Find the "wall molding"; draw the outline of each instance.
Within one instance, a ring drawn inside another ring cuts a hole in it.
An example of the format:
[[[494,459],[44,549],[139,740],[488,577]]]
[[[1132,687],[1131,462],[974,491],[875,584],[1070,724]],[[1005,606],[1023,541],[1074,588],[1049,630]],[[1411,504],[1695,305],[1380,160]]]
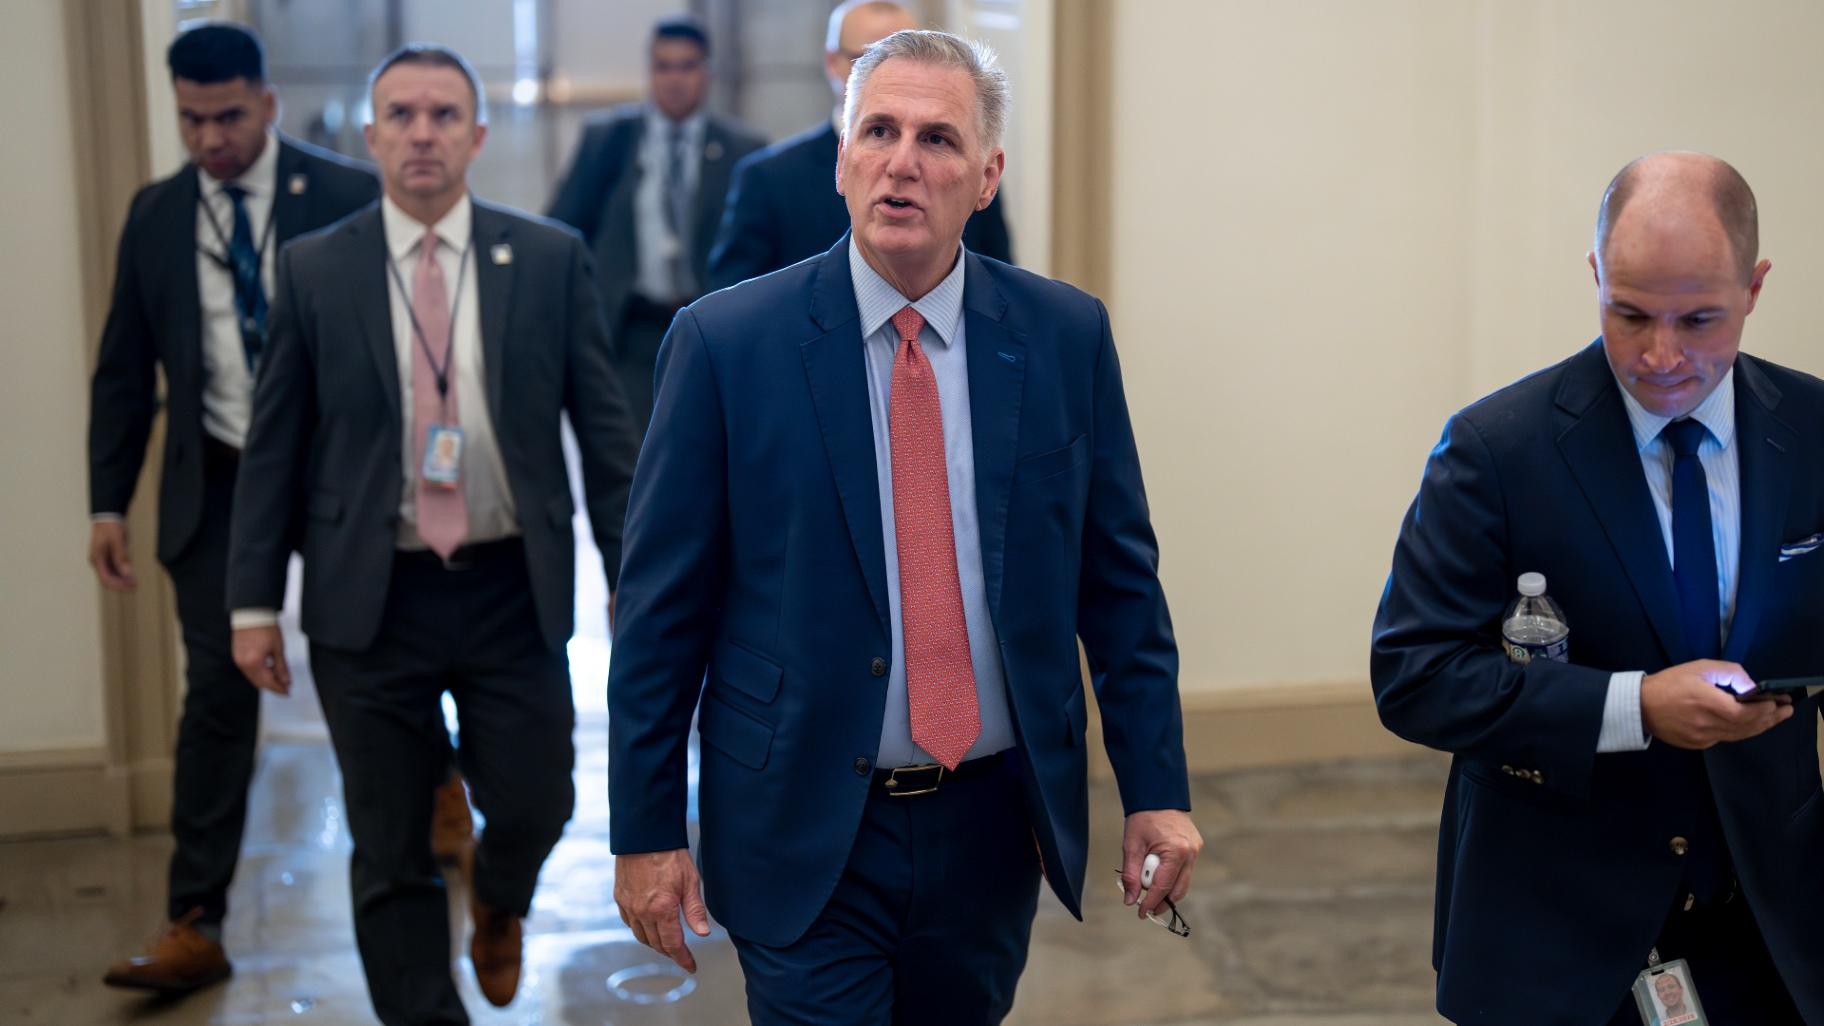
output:
[[[129,830],[132,812],[132,773],[111,764],[107,748],[99,747],[7,753],[0,757],[0,836],[7,839],[93,833],[123,834]]]

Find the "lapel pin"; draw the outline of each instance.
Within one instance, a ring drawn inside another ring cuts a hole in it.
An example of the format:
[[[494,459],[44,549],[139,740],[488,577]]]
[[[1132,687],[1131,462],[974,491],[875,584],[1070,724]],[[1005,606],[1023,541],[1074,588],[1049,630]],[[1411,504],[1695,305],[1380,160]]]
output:
[[[719,141],[712,140],[707,142],[704,148],[704,160],[712,162],[717,161],[723,156],[724,150]]]
[[[291,195],[303,195],[306,191],[308,183],[308,177],[304,174],[300,173],[291,175],[288,181],[288,190]]]
[[[491,260],[495,265],[502,266],[512,264],[512,250],[510,245],[505,243],[493,246],[491,250]]]

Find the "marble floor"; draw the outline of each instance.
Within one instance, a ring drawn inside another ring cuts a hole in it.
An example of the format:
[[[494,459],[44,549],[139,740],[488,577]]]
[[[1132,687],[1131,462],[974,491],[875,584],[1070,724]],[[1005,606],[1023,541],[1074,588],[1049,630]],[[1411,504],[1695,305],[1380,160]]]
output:
[[[1436,757],[1212,774],[1194,780],[1196,816],[1208,843],[1183,911],[1194,932],[1184,941],[1131,917],[1112,883],[1089,894],[1086,923],[1077,923],[1047,896],[1036,922],[1032,955],[1010,1023],[1026,1026],[1417,1026],[1442,1022],[1430,1010],[1433,975],[1427,962],[1435,830],[1444,769]],[[230,982],[176,1002],[149,1000],[99,984],[105,961],[134,951],[158,922],[169,840],[164,835],[0,843],[0,1023],[87,1026],[106,1024],[372,1023],[349,923],[346,832],[336,768],[326,743],[309,739],[266,743],[225,939],[237,970]],[[701,972],[687,980],[633,940],[615,912],[607,831],[604,715],[584,709],[578,739],[578,813],[548,865],[528,932],[526,977],[516,1003],[499,1011],[482,1002],[464,959],[455,970],[477,1025],[744,1024],[740,973],[731,947],[721,933],[695,944]],[[1092,793],[1092,820],[1103,843],[1092,864],[1118,866],[1119,807],[1111,784]],[[464,899],[452,888],[452,909],[460,913]]]

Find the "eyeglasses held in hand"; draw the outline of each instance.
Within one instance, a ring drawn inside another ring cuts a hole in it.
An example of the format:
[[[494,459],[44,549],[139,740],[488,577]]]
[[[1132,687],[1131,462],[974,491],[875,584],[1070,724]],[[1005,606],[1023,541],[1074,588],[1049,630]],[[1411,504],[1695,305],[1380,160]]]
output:
[[[1168,897],[1162,900],[1168,913],[1168,917],[1162,917],[1156,912],[1145,913],[1145,918],[1176,936],[1186,938],[1190,937],[1191,929],[1188,923],[1182,916],[1173,901]],[[1146,888],[1142,887],[1142,901],[1146,892]],[[1117,869],[1117,877],[1121,876],[1121,870]],[[1125,894],[1125,883],[1123,879],[1122,886]]]

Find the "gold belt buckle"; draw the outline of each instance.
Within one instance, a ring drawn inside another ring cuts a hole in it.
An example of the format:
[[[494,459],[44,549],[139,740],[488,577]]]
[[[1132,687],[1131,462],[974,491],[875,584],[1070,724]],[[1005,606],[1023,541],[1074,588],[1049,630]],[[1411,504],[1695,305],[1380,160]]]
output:
[[[934,793],[937,789],[944,773],[944,766],[933,763],[910,766],[896,767],[889,771],[889,776],[883,785],[888,796],[905,797]],[[919,786],[911,781],[901,782],[898,778],[901,773],[917,774],[932,773],[927,786]],[[900,790],[901,786],[912,789]]]

